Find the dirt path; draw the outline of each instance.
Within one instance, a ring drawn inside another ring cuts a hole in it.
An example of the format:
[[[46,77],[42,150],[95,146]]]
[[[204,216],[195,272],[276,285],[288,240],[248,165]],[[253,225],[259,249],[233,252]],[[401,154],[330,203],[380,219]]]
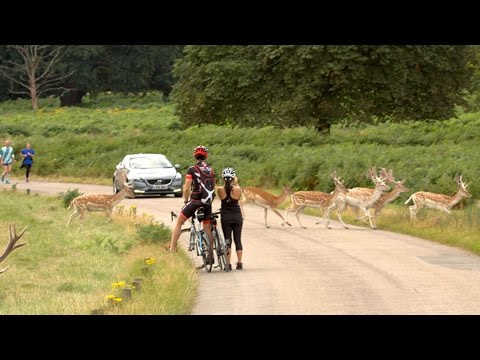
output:
[[[308,229],[301,229],[292,217],[292,227],[282,227],[280,218],[269,211],[268,218],[271,229],[264,228],[263,209],[252,205],[247,205],[243,232],[244,254],[244,270],[224,273],[214,269],[210,274],[203,270],[199,272],[200,282],[199,297],[192,314],[480,314],[480,258],[465,251],[404,235],[352,226],[347,231],[336,220],[331,223],[333,229],[327,231],[323,224],[315,226],[315,218],[303,215],[302,220]],[[121,203],[128,207],[135,204],[139,211],[153,215],[157,219],[170,226],[170,211],[179,211],[182,199],[163,197],[143,199],[126,199]],[[54,194],[76,188],[83,192],[111,193],[111,187],[91,185],[38,182],[19,183],[16,188],[20,191],[30,188],[32,192]],[[181,242],[187,242],[186,235],[182,235]],[[220,207],[216,201],[214,211]]]

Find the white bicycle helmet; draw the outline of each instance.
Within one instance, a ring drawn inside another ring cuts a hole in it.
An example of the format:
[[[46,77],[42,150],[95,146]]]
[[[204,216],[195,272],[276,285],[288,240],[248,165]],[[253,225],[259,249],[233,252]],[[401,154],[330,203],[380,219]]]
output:
[[[222,177],[225,178],[235,178],[236,174],[234,169],[229,167],[227,168],[225,168],[222,172]]]

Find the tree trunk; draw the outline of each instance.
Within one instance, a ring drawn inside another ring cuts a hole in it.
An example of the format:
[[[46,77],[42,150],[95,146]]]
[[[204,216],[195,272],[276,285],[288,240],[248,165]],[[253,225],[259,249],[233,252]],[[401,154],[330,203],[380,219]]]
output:
[[[330,134],[330,126],[331,128],[330,120],[326,118],[322,118],[318,120],[316,127],[317,132],[318,132],[323,135],[327,135]]]
[[[75,106],[80,104],[82,103],[82,99],[86,92],[82,90],[79,90],[73,89],[68,92],[62,96],[60,98],[61,103],[61,107]]]
[[[36,87],[35,84],[31,84],[30,87],[30,93],[32,104],[32,108],[35,112],[36,111],[38,110],[38,100],[36,91]]]

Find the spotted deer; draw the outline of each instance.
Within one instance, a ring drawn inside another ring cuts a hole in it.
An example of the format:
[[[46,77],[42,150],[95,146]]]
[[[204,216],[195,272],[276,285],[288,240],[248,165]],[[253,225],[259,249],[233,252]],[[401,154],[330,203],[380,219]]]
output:
[[[416,220],[416,215],[422,208],[426,207],[432,209],[440,210],[450,214],[451,208],[460,202],[462,198],[469,198],[473,195],[469,193],[467,184],[463,182],[461,175],[457,174],[456,173],[455,180],[458,190],[456,194],[452,196],[441,194],[419,191],[421,192],[416,192],[409,197],[405,204],[406,206],[411,201],[413,201],[413,205],[409,206],[411,220]]]
[[[374,209],[373,222],[376,227],[376,220],[379,215],[384,207],[398,198],[402,194],[400,193],[408,192],[409,188],[404,185],[405,179],[401,181],[396,181],[393,175],[393,168],[388,171],[384,168],[381,168],[380,174],[385,178],[387,182],[394,185],[394,188],[389,192],[382,192],[379,197],[377,201],[375,201],[371,207]],[[354,188],[348,190],[353,193],[357,191],[362,191],[373,194],[374,189],[366,188]],[[358,208],[351,208],[357,217],[356,220],[363,220],[368,216],[358,216]]]
[[[276,214],[288,225],[291,226],[278,211],[277,208],[285,199],[288,195],[292,194],[292,190],[287,186],[285,186],[282,192],[279,196],[276,196],[259,188],[253,187],[245,187],[242,192],[243,196],[239,203],[242,206],[248,203],[254,203],[265,209],[264,210],[265,228],[270,228],[267,224],[267,213],[268,209],[272,210]]]
[[[336,203],[337,207],[337,216],[345,228],[349,228],[344,223],[341,217],[341,214],[347,205],[352,208],[357,208],[363,211],[366,217],[368,217],[371,228],[376,229],[376,225],[373,222],[369,210],[380,197],[383,192],[390,189],[385,183],[386,179],[384,176],[379,177],[375,167],[371,167],[368,172],[368,176],[375,184],[375,189],[364,189],[369,191],[363,191],[351,189],[348,189],[348,192],[337,197]],[[329,212],[330,208],[326,210]]]
[[[295,215],[300,226],[305,229],[307,228],[300,222],[300,212],[306,207],[318,208],[322,209],[324,222],[327,229],[330,229],[329,222],[329,217],[326,216],[328,212],[327,210],[335,207],[337,198],[341,193],[346,194],[348,190],[344,185],[340,178],[337,177],[336,170],[331,175],[336,187],[332,193],[328,193],[313,191],[300,191],[296,192],[291,195],[291,206],[285,210],[285,223],[288,223],[288,214],[295,211]]]
[[[26,226],[17,236],[16,229],[16,225],[14,224],[9,224],[9,240],[3,252],[0,256],[0,263],[4,261],[11,253],[14,250],[23,246],[27,244],[27,242],[25,242],[17,244],[17,241],[22,237],[25,232],[27,228]],[[0,274],[1,274],[8,270],[8,265],[5,269],[0,269]]]
[[[106,215],[112,218],[114,207],[122,200],[126,197],[134,197],[133,186],[132,182],[126,183],[126,173],[124,170],[120,176],[122,176],[122,189],[114,195],[102,194],[84,194],[77,197],[70,203],[69,209],[74,208],[74,212],[69,219],[66,226],[68,226],[73,219],[80,217],[80,221],[82,221],[86,211],[102,211],[106,213]]]

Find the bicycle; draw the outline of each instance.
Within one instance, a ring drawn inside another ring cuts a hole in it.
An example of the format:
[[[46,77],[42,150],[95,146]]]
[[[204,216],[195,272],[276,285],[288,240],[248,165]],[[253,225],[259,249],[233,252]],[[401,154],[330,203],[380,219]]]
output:
[[[181,234],[186,232],[190,232],[188,251],[193,251],[195,248],[197,256],[201,256],[203,261],[203,265],[199,268],[205,268],[207,272],[211,272],[213,264],[208,264],[207,261],[210,245],[208,238],[200,224],[203,220],[203,208],[198,208],[192,216],[190,220],[191,224],[189,228],[185,228],[181,230]],[[172,217],[173,219],[173,212]]]
[[[227,255],[230,250],[227,245],[223,236],[217,229],[217,220],[220,214],[220,211],[212,213],[211,225],[212,227],[212,232],[214,236],[214,250],[217,255],[217,261],[218,265],[215,267],[220,267],[220,271],[221,270],[228,272],[229,268],[227,262]]]
[[[188,251],[192,251],[196,249],[197,256],[202,256],[203,264],[201,268],[205,267],[206,271],[211,273],[212,264],[207,264],[209,245],[208,237],[200,224],[203,220],[203,208],[199,208],[190,219],[191,223],[191,227],[182,229],[180,233],[190,232],[190,237]],[[214,250],[217,257],[217,265],[214,267],[228,272],[229,268],[227,264],[227,253],[229,249],[222,234],[218,231],[217,222],[220,212],[219,211],[212,213],[211,226],[214,239]],[[177,215],[172,212],[172,218]]]

